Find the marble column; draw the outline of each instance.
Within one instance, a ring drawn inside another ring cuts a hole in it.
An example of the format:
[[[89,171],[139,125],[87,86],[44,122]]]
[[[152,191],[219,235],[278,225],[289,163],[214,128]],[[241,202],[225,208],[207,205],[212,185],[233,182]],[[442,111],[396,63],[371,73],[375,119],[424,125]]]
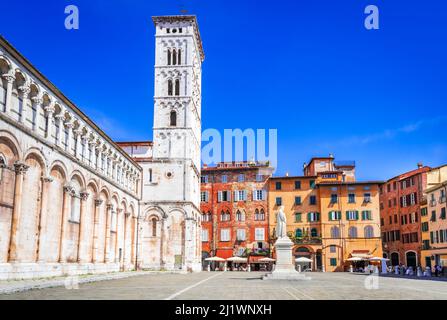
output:
[[[12,91],[13,85],[15,78],[13,75],[8,73],[1,76],[6,80],[7,84],[6,92],[5,109],[5,114],[12,116]]]
[[[60,113],[56,115],[55,116],[56,121],[58,121],[57,134],[56,132],[57,141],[57,145],[62,148],[63,146],[63,141],[62,132],[64,115],[61,113]]]
[[[34,131],[38,133],[39,132],[40,120],[40,111],[41,105],[43,102],[43,100],[39,97],[36,96],[36,97],[31,98],[32,104],[31,109],[32,129]],[[33,110],[35,106],[36,112],[35,118],[33,118]]]
[[[106,216],[106,223],[105,238],[104,257],[104,263],[106,263],[110,262],[110,237],[111,229],[110,231],[112,213],[114,208],[113,209],[113,205],[109,204],[107,205]]]
[[[98,250],[99,238],[98,233],[99,235],[99,221],[100,215],[101,205],[103,202],[103,200],[97,199],[95,201],[95,209],[94,218],[92,246],[92,258],[91,263],[95,263],[99,262],[99,254]]]
[[[100,150],[100,145],[97,144],[95,148],[96,156],[96,170],[99,171],[100,171],[101,167],[101,162],[102,154]]]
[[[77,263],[86,262],[86,259],[84,258],[87,254],[84,249],[86,248],[83,245],[83,241],[85,241],[84,237],[86,225],[85,220],[86,215],[89,208],[87,208],[87,200],[89,196],[88,192],[82,191],[84,192],[80,192],[81,202],[81,207],[78,236],[77,257]]]
[[[22,93],[22,107],[21,114],[19,118],[19,121],[26,126],[28,126],[27,120],[28,118],[32,118],[32,115],[30,115],[30,108],[28,104],[28,96],[31,91],[30,87],[28,86],[22,86],[18,88]]]
[[[68,121],[64,123],[65,128],[67,129],[67,133],[66,140],[67,141],[66,150],[69,154],[72,154],[72,133],[73,123],[70,121]]]
[[[127,239],[129,235],[129,220],[130,214],[129,212],[125,212],[124,217],[124,226],[123,245],[123,263],[125,267],[126,268],[129,263],[129,261],[127,257],[128,248],[127,247],[128,243]]]
[[[25,164],[21,162],[14,163],[14,168],[16,175],[15,179],[14,200],[14,206],[12,214],[11,229],[10,234],[9,253],[8,262],[15,262],[17,258],[17,251],[18,243],[20,228],[19,223],[20,225],[21,210],[22,196],[24,175],[29,167]]]
[[[65,185],[63,189],[64,189],[63,210],[61,226],[61,230],[59,250],[59,262],[64,264],[67,260],[66,247],[66,237],[68,226],[68,222],[70,214],[71,204],[71,197],[75,196],[75,191],[72,185]]]
[[[40,223],[38,243],[37,262],[41,263],[45,262],[45,248],[47,244],[46,242],[48,215],[48,210],[49,206],[48,199],[50,183],[54,181],[54,179],[52,176],[42,177],[43,184],[42,195],[42,201],[40,217]]]
[[[54,127],[55,129],[54,118],[54,113],[55,109],[53,105],[49,105],[44,108],[46,115],[47,127],[46,134],[45,138],[51,143],[55,143],[53,136],[55,136]]]
[[[138,226],[136,217],[135,216],[131,216],[131,261],[131,262],[134,267],[136,261],[137,245],[137,238],[136,240],[137,234],[137,230]]]
[[[75,139],[75,156],[77,159],[81,159],[81,150],[82,146],[81,145],[81,141],[82,129],[78,128],[78,129],[73,130],[73,132]]]
[[[115,262],[120,262],[119,259],[119,237],[121,233],[120,226],[121,228],[121,224],[120,221],[122,217],[122,213],[123,209],[119,208],[118,207],[116,216],[115,235]]]

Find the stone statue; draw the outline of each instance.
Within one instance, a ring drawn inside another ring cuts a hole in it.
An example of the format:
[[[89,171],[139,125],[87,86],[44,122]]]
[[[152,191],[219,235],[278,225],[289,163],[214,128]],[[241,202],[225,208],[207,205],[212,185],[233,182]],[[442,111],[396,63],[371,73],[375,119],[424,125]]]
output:
[[[278,239],[282,238],[287,237],[286,232],[286,216],[284,212],[284,206],[280,206],[279,210],[276,217],[277,221],[276,232],[276,236]]]

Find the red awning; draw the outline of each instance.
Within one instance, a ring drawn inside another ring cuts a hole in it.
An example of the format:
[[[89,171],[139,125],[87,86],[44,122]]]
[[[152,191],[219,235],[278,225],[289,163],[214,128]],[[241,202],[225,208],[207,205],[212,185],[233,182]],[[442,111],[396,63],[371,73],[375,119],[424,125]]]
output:
[[[225,259],[229,258],[233,256],[233,250],[231,249],[218,249],[215,256],[217,256],[221,258]]]

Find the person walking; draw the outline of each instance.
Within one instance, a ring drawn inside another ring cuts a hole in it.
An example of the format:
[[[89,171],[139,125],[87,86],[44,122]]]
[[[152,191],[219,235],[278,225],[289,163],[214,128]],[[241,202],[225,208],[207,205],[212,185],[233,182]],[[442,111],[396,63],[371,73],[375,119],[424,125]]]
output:
[[[438,277],[439,269],[437,264],[435,264],[434,269],[435,278],[436,277]]]

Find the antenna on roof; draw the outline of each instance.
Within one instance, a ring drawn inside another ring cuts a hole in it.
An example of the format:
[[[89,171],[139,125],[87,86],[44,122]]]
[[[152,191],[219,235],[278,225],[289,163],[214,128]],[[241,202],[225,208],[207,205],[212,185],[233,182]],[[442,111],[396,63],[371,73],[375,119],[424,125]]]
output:
[[[179,11],[183,14],[187,14],[188,12],[188,10],[182,9]]]

